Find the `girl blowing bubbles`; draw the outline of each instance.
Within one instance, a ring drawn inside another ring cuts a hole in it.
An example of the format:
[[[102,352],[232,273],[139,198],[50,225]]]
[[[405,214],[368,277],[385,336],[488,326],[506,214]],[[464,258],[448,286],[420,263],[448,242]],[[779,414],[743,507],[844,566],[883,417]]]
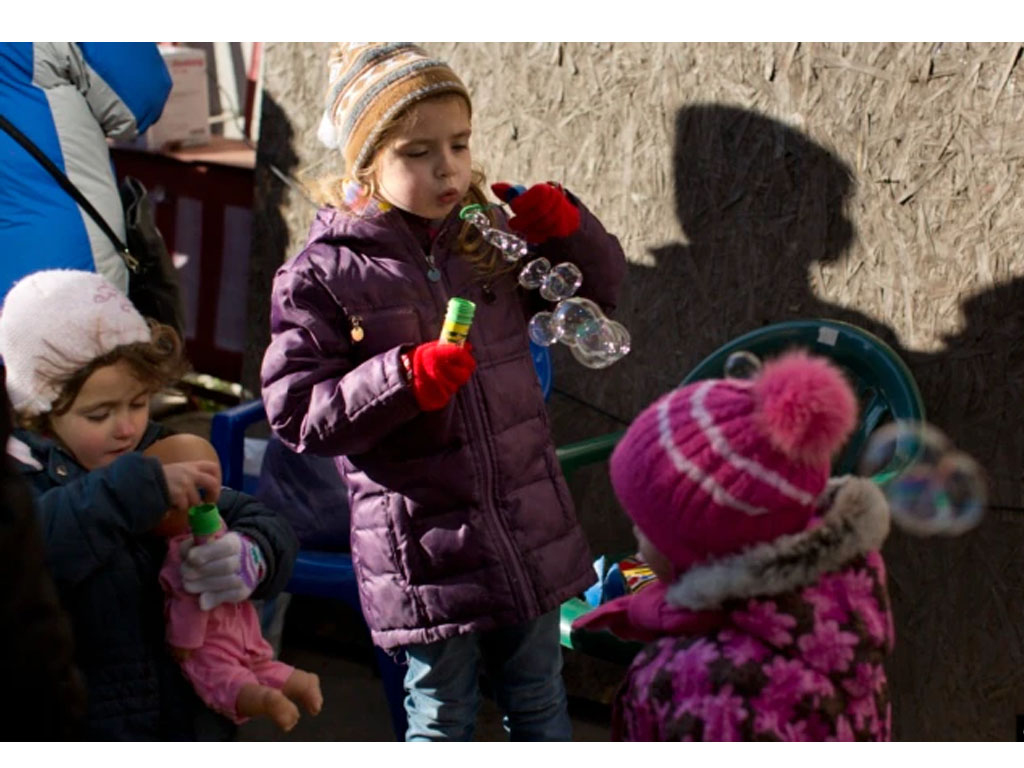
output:
[[[284,442],[296,450],[334,456],[350,493],[352,551],[364,614],[376,645],[404,651],[410,665],[406,679],[409,740],[471,739],[478,705],[478,674],[488,672],[513,740],[570,739],[559,646],[558,605],[594,581],[590,555],[557,462],[540,386],[529,355],[527,329],[531,297],[519,288],[513,269],[458,220],[465,204],[486,202],[470,154],[471,110],[467,89],[449,67],[408,43],[342,44],[333,54],[321,138],[342,152],[348,178],[328,187],[328,202],[313,222],[307,248],[279,270],[273,286],[271,340],[262,367],[263,395],[271,425]],[[550,184],[538,184],[511,202],[515,217],[508,223],[553,262],[573,260],[585,273],[581,293],[610,311],[626,266],[620,245],[577,199]],[[437,343],[447,302],[453,295],[476,302],[477,308],[466,347]]]
[[[169,433],[149,420],[150,395],[174,380],[183,368],[178,337],[170,327],[147,323],[113,285],[97,274],[68,270],[35,272],[17,283],[7,295],[0,318],[0,352],[6,365],[8,394],[22,427],[7,447],[35,493],[50,568],[73,625],[78,665],[86,677],[89,739],[184,739],[230,737],[231,724],[205,708],[178,667],[165,640],[164,599],[158,575],[167,555],[166,534],[199,498],[217,502],[230,531],[216,541],[190,548],[181,571],[185,589],[197,594],[203,609],[277,594],[288,579],[298,545],[289,525],[252,497],[221,488],[219,466],[211,460],[162,461],[142,454]],[[255,576],[246,563],[262,564]]]

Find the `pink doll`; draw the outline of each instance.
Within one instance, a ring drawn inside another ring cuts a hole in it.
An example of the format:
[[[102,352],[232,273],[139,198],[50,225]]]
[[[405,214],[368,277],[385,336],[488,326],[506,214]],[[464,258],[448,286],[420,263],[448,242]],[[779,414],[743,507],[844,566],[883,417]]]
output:
[[[239,589],[248,594],[263,575],[260,549],[240,534],[226,530],[214,504],[191,508],[188,517],[172,509],[155,530],[169,539],[167,556],[159,575],[166,597],[166,628],[168,644],[199,696],[209,707],[240,724],[251,717],[268,716],[281,730],[290,731],[300,718],[297,701],[312,715],[319,714],[323,700],[318,676],[273,659],[273,649],[262,636],[258,615],[250,600],[233,601]],[[210,443],[194,435],[178,434],[156,442],[145,453],[167,464],[188,460],[219,461]],[[198,517],[207,526],[201,537],[189,531],[189,520]],[[222,575],[210,577],[212,570]]]
[[[868,479],[847,476],[829,481],[831,459],[855,426],[857,403],[849,384],[830,362],[793,351],[767,364],[755,379],[703,380],[664,395],[636,418],[611,457],[610,472],[616,495],[634,522],[640,550],[659,580],[640,592],[612,601],[576,621],[578,627],[610,629],[620,636],[649,643],[632,663],[614,704],[613,738],[624,740],[889,740],[892,718],[883,662],[892,649],[893,627],[880,548],[889,531],[889,510],[882,492]]]

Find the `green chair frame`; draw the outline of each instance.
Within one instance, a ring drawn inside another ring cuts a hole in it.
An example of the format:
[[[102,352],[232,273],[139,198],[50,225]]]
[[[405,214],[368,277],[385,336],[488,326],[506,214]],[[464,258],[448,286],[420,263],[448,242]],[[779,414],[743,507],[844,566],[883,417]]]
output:
[[[856,326],[835,320],[807,319],[769,325],[747,333],[725,344],[700,362],[681,382],[681,387],[703,379],[722,377],[727,358],[735,352],[747,351],[762,359],[772,357],[792,348],[803,348],[814,354],[831,359],[846,373],[858,396],[860,417],[859,426],[833,463],[833,472],[839,475],[852,473],[867,440],[874,431],[888,421],[924,422],[925,408],[917,385],[908,367],[892,348],[876,336]],[[608,659],[628,662],[639,648],[638,644],[621,640],[606,632],[573,631],[571,625],[573,620],[592,609],[583,599],[573,598],[563,604],[561,610],[561,642],[564,647]],[[624,429],[558,448],[558,457],[567,478],[579,468],[608,460]]]

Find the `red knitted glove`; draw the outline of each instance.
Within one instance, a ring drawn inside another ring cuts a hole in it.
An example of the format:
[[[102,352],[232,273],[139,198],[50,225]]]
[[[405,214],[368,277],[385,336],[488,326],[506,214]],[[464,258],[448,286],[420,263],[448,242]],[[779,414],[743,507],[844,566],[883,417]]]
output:
[[[411,383],[416,400],[422,410],[427,411],[439,410],[445,406],[454,394],[469,378],[476,367],[476,362],[471,353],[471,347],[468,343],[463,347],[453,344],[441,344],[437,340],[418,345],[412,352],[410,361]]]
[[[510,228],[521,235],[531,244],[539,244],[552,237],[566,237],[576,231],[580,224],[580,214],[578,208],[569,201],[561,187],[548,183],[537,184],[519,195],[519,189],[506,183],[499,183],[492,184],[491,189],[497,197],[508,203],[515,215],[509,222]]]

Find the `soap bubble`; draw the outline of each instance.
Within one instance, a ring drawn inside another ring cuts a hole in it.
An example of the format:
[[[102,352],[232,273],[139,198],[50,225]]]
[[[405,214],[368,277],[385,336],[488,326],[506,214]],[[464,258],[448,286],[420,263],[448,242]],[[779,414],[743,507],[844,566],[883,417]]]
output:
[[[540,295],[548,301],[560,301],[573,296],[582,283],[583,278],[582,273],[577,266],[569,262],[563,262],[553,267],[544,278],[540,288]]]
[[[625,328],[617,322],[606,319],[599,323],[586,323],[577,328],[576,345],[582,355],[601,356],[611,358],[611,363],[627,354],[630,348],[630,340],[629,335]]]
[[[524,240],[516,236],[495,228],[487,228],[482,230],[482,236],[489,243],[499,249],[507,262],[516,262],[527,254],[528,246]]]
[[[629,332],[621,323],[611,320],[605,321],[617,338],[617,349],[618,359],[628,354],[631,349],[631,338]]]
[[[551,266],[549,261],[543,257],[539,257],[529,262],[521,271],[518,277],[518,281],[520,285],[528,289],[535,289],[541,286],[545,276],[551,271]]]
[[[552,312],[538,312],[530,320],[528,326],[528,333],[530,337],[536,344],[546,347],[552,345],[558,340],[558,336],[552,324]]]
[[[912,534],[956,536],[977,525],[984,513],[987,494],[983,471],[976,461],[964,452],[957,450],[941,431],[929,424],[903,421],[885,425],[872,435],[861,458],[860,471],[880,484],[889,502],[893,521]]]
[[[954,451],[942,456],[935,466],[916,464],[888,483],[885,489],[893,518],[903,529],[919,535],[940,535],[955,536],[973,527],[980,521],[985,509],[986,494],[980,466],[964,452]]]
[[[724,373],[726,378],[739,379],[751,379],[756,377],[760,373],[762,366],[760,359],[751,352],[744,350],[740,350],[730,354],[726,360],[724,366]]]
[[[605,354],[601,352],[589,352],[581,350],[579,346],[571,346],[571,353],[576,360],[585,366],[594,369],[599,369],[607,367],[619,359],[619,356]]]
[[[591,333],[603,320],[603,312],[594,302],[587,299],[577,297],[562,301],[556,307],[553,313],[552,325],[556,332],[559,340],[570,346],[574,346],[579,336]]]
[[[585,323],[577,330],[576,339],[576,347],[584,354],[615,355],[618,350],[618,335],[609,325],[608,321],[598,323]]]
[[[860,457],[858,467],[859,474],[870,477],[880,484],[887,483],[916,462],[934,467],[941,455],[952,449],[949,440],[941,431],[929,424],[905,420],[888,423],[874,431]]]
[[[536,313],[529,321],[528,330],[530,338],[538,345],[547,347],[558,341],[569,346],[575,358],[590,368],[603,368],[615,362],[630,351],[631,341],[629,333],[621,324],[607,319],[598,305],[589,300],[574,297],[583,281],[583,275],[579,268],[571,262],[563,262],[552,268],[547,258],[539,257],[532,260],[519,272],[518,283],[526,289],[538,289],[543,298],[556,304],[552,311]],[[523,239],[492,226],[481,206],[471,205],[460,210],[460,216],[479,231],[484,240],[499,250],[507,262],[517,262],[528,254],[528,245]]]

